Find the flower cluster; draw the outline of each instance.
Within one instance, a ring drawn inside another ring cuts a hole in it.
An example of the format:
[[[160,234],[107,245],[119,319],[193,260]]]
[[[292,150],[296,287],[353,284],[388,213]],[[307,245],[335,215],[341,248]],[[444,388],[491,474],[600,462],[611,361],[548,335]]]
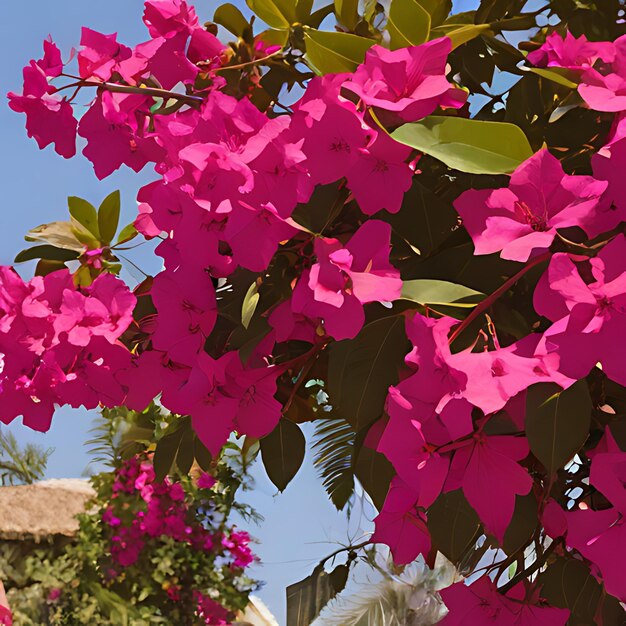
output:
[[[111,495],[101,514],[105,536],[109,542],[110,564],[104,569],[111,585],[129,572],[129,568],[145,566],[157,545],[174,545],[173,551],[185,550],[204,555],[223,579],[237,579],[256,559],[249,546],[250,538],[247,532],[212,521],[211,516],[203,511],[210,511],[216,479],[204,471],[197,479],[193,507],[190,503],[190,495],[181,483],[168,480],[157,481],[152,463],[139,457],[131,457],[115,471],[111,485]],[[171,574],[172,581],[164,586],[168,599],[174,603],[193,598],[199,615],[207,625],[218,626],[230,623],[232,612],[217,602],[210,589],[190,588],[180,582],[184,572]]]
[[[100,403],[113,407],[123,402],[125,392],[115,378],[117,372],[131,365],[131,354],[118,340],[131,323],[136,299],[124,283],[108,273],[99,276],[91,286],[81,291],[76,288],[69,271],[60,271],[24,282],[12,268],[2,267],[0,273],[0,350],[2,356],[2,370],[0,377],[1,421],[6,423],[23,414],[25,423],[33,429],[47,431],[56,405],[96,407]]]

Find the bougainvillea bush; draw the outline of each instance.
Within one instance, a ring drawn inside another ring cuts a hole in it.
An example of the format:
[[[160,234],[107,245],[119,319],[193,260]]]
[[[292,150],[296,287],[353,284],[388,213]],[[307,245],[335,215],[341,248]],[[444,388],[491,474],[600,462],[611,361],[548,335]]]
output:
[[[475,10],[450,15],[450,2],[429,0],[339,1],[314,9],[311,0],[247,0],[255,21],[231,4],[221,5],[205,25],[185,0],[148,0],[144,6],[148,40],[130,49],[111,35],[84,28],[76,55],[62,54],[52,40],[44,42],[44,56],[25,67],[23,90],[9,95],[10,108],[26,115],[27,135],[69,159],[80,149],[102,180],[121,166],[154,169],[154,181],[138,190],[138,217],[118,235],[119,195],[109,194],[98,209],[81,198],[69,197],[70,221],[37,226],[26,238],[35,244],[15,260],[39,259],[35,277],[26,282],[10,267],[1,272],[2,421],[22,415],[26,426],[46,431],[57,405],[145,408],[154,398],[185,422],[160,458],[197,448],[216,457],[233,432],[250,452],[258,449],[272,481],[284,490],[305,456],[301,422],[315,421],[317,461],[328,494],[339,508],[345,506],[358,479],[379,511],[371,541],[388,544],[398,565],[444,553],[468,579],[443,591],[447,624],[623,624],[626,491],[623,484],[626,464],[626,208],[623,170],[626,159],[626,56],[624,10],[619,2],[562,0],[528,7],[520,0],[483,0]],[[135,238],[157,239],[164,270],[135,287],[120,281],[117,251]]]
[[[92,477],[93,495],[79,519],[79,528],[75,537],[65,538],[61,546],[51,540],[17,555],[8,547],[0,558],[0,568],[10,589],[9,595],[16,625],[69,624],[119,625],[177,624],[226,626],[247,606],[250,594],[258,585],[246,571],[255,560],[248,533],[233,526],[229,518],[233,508],[249,515],[252,511],[235,501],[235,493],[247,483],[241,462],[234,453],[218,462],[211,460],[208,472],[194,464],[190,477],[180,455],[172,479],[157,477],[162,461],[152,458],[150,439],[155,425],[160,442],[170,435],[177,421],[152,406],[144,413],[129,412],[124,409],[105,410],[94,444],[97,458],[108,461],[113,467]],[[133,433],[142,433],[143,446],[132,440]]]

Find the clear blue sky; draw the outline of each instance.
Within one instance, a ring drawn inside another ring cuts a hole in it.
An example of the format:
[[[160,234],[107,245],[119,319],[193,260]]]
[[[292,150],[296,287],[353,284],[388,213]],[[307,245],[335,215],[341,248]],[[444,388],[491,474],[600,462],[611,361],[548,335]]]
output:
[[[2,97],[0,108],[0,180],[2,184],[2,212],[0,216],[0,264],[9,264],[23,245],[22,237],[29,229],[41,223],[66,218],[66,196],[77,195],[97,203],[114,189],[121,189],[126,222],[134,217],[136,192],[140,186],[155,177],[147,170],[137,175],[128,170],[121,171],[101,182],[94,176],[90,163],[80,157],[67,161],[56,155],[50,147],[42,152],[25,134],[23,117],[9,110],[4,99],[6,92],[21,89],[21,69],[30,59],[40,57],[42,40],[50,34],[64,52],[65,59],[72,46],[78,46],[82,24],[105,33],[118,31],[121,42],[132,45],[148,37],[141,20],[142,4],[141,0],[109,0],[105,2],[90,0],[22,0],[4,3],[0,28],[0,90]],[[254,471],[256,490],[245,494],[245,500],[254,506],[266,519],[261,526],[249,529],[260,542],[257,550],[264,563],[254,574],[267,583],[258,595],[268,604],[281,625],[285,623],[284,590],[287,585],[308,575],[319,559],[350,539],[359,540],[362,528],[371,529],[369,514],[356,514],[350,523],[330,505],[312,466],[309,452],[304,467],[284,494],[278,495],[258,464]],[[88,411],[60,409],[55,416],[51,430],[44,435],[29,430],[16,421],[9,428],[21,442],[34,442],[54,449],[48,468],[48,477],[78,477],[84,474],[89,459],[84,443],[88,439],[93,417]],[[155,272],[159,265],[146,249],[137,252],[133,259],[146,271]],[[216,2],[197,2],[197,9],[202,20],[211,19]],[[140,277],[137,272],[129,271],[125,278],[132,281]],[[457,2],[458,10],[467,10],[467,1]],[[32,268],[23,268],[24,275],[28,275]]]

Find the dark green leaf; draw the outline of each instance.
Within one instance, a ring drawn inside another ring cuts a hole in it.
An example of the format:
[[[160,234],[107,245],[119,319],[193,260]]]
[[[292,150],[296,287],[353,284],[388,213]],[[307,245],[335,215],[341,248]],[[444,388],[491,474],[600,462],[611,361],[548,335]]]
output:
[[[76,251],[59,248],[55,246],[43,244],[21,251],[15,258],[14,262],[18,263],[36,259],[43,259],[64,262],[77,259],[79,255]]]
[[[431,116],[420,122],[405,124],[392,133],[392,137],[397,141],[426,153],[440,160],[453,169],[476,174],[495,174],[510,173],[533,154],[527,138],[519,127],[512,124],[443,116]]]
[[[329,575],[330,582],[334,592],[337,594],[341,592],[346,586],[349,574],[349,566],[345,564],[339,564]]]
[[[110,244],[116,234],[119,223],[121,204],[120,192],[117,190],[108,195],[103,201],[99,207],[97,216],[99,235],[101,241],[106,244]]]
[[[184,430],[183,435],[181,439],[176,456],[176,465],[181,475],[188,475],[194,460],[194,434],[192,429],[190,428]]]
[[[186,429],[178,423],[172,430],[166,434],[157,442],[153,460],[155,473],[157,481],[162,481],[170,472],[177,455],[178,451]]]
[[[392,0],[390,5],[387,24],[387,29],[390,35],[391,47],[393,50],[414,45],[418,45],[427,41],[430,30],[430,14],[421,5],[417,0]]]
[[[548,472],[553,473],[564,466],[582,446],[587,439],[591,419],[592,405],[587,384],[583,378],[565,391],[553,383],[533,385],[528,389],[526,405],[526,432],[531,450]]]
[[[211,454],[201,441],[196,437],[194,437],[193,446],[194,453],[194,457],[200,468],[207,472],[210,468],[212,463],[212,458]]]
[[[359,64],[363,62],[367,50],[374,45],[375,41],[348,33],[319,31],[305,26],[304,36],[306,48],[305,58],[315,71],[320,74],[353,72]]]
[[[68,204],[70,215],[93,236],[97,241],[100,237],[98,222],[98,215],[95,207],[90,203],[82,198],[70,196],[68,199]]]
[[[391,464],[384,455],[364,445],[360,445],[357,454],[354,467],[356,476],[363,488],[367,493],[378,510],[382,509],[391,481],[396,473]]]
[[[509,556],[520,550],[530,542],[538,523],[538,506],[536,498],[532,492],[525,496],[517,496],[514,513],[504,535],[503,548]]]
[[[452,562],[457,565],[480,535],[480,522],[477,515],[467,502],[461,490],[457,490],[441,494],[428,511],[428,526],[434,546]]]
[[[328,602],[336,594],[331,584],[330,577],[319,565],[310,576],[287,587],[286,591],[287,609],[287,626],[309,626]]]
[[[398,382],[398,372],[409,349],[409,345],[404,329],[404,316],[390,316],[367,324],[355,339],[338,342],[332,345],[330,352],[329,367],[329,388],[332,406],[357,430],[362,430],[382,415],[388,387]]]
[[[552,606],[569,609],[572,615],[568,623],[578,626],[594,626],[599,623],[596,619],[600,601],[604,603],[602,614],[605,626],[623,624],[626,615],[616,598],[605,594],[602,586],[591,573],[588,566],[582,561],[572,558],[559,558],[548,566],[546,570],[539,575],[538,580],[541,590],[541,597],[545,598]]]
[[[419,4],[428,12],[430,16],[431,26],[438,26],[447,18],[452,8],[452,0],[418,0]]]
[[[334,11],[334,7],[333,3],[330,3],[313,12],[310,17],[305,21],[306,25],[310,26],[317,29],[320,26],[324,19]]]
[[[223,3],[215,11],[213,21],[214,22],[222,26],[237,37],[243,37],[244,31],[250,27],[249,23],[239,9],[234,5],[230,3]]]
[[[313,9],[314,0],[296,0],[296,7],[295,9],[296,19],[298,22],[305,23],[311,15],[312,7]]]
[[[261,456],[268,475],[273,484],[282,492],[296,474],[303,462],[305,453],[305,439],[299,427],[294,423],[286,419],[281,419],[276,428],[268,435],[261,440]]]

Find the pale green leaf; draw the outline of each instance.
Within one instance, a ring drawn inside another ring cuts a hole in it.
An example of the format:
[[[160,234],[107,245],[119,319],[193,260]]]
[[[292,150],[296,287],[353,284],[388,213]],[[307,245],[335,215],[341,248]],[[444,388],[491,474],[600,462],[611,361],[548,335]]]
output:
[[[421,44],[428,40],[430,29],[430,14],[421,5],[417,0],[392,0],[390,5],[387,25],[387,29],[390,35],[392,49],[396,49]]]
[[[349,72],[353,72],[364,59],[366,51],[376,42],[372,40],[347,33],[318,31],[310,28],[305,28],[304,35],[306,50],[305,58],[315,71],[321,74]]]

